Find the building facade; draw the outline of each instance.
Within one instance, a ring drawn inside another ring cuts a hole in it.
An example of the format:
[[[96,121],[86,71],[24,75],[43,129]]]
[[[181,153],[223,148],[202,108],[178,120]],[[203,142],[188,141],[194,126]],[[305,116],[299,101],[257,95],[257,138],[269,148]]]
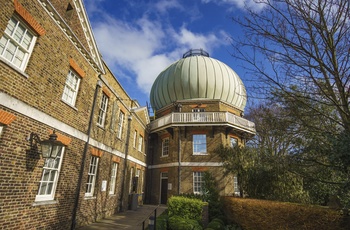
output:
[[[159,75],[152,86],[151,95],[151,103],[155,113],[155,118],[150,124],[148,175],[147,179],[150,191],[148,198],[151,202],[166,203],[169,196],[180,194],[199,194],[203,193],[204,172],[209,172],[217,181],[220,195],[234,195],[238,193],[237,178],[233,175],[225,175],[222,160],[214,150],[221,145],[227,146],[244,145],[246,140],[255,134],[255,127],[253,123],[242,117],[247,98],[244,86],[238,75],[227,65],[209,56],[204,50],[191,50],[184,54],[183,58],[172,64]]]
[[[119,211],[127,209],[136,202],[141,203],[145,185],[146,159],[147,126],[149,119],[146,107],[140,107],[137,102],[131,99],[102,60],[92,33],[82,1],[52,0],[6,0],[1,2],[0,13],[0,177],[0,225],[8,229],[69,229],[90,223]],[[65,145],[54,158],[42,158],[41,144],[55,132],[58,140]],[[130,198],[136,194],[139,200]]]

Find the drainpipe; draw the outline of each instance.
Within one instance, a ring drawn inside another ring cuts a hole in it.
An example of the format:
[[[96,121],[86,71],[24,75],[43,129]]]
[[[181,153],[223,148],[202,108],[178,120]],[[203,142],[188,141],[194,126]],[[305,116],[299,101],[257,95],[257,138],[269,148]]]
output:
[[[179,127],[178,136],[178,195],[180,195],[181,189],[181,127]],[[182,104],[178,104],[178,112],[182,113]]]
[[[81,189],[82,178],[84,173],[85,161],[88,149],[91,132],[92,125],[93,121],[93,117],[96,103],[96,101],[99,89],[102,87],[102,81],[98,79],[96,86],[94,94],[93,104],[92,107],[90,117],[87,134],[87,140],[84,147],[83,153],[79,175],[77,187],[75,198],[74,206],[72,216],[71,230],[74,230],[76,226],[76,221],[77,211],[79,203],[79,197]],[[100,79],[101,75],[100,73],[99,77]]]
[[[125,144],[125,153],[124,166],[122,180],[121,189],[120,204],[119,209],[122,213],[123,209],[124,198],[125,188],[125,180],[127,168],[127,160],[129,148],[130,134],[130,129],[131,125],[132,117],[130,114],[128,117],[128,121],[127,138]]]
[[[181,129],[179,126],[178,137],[178,195],[180,195],[181,187]]]

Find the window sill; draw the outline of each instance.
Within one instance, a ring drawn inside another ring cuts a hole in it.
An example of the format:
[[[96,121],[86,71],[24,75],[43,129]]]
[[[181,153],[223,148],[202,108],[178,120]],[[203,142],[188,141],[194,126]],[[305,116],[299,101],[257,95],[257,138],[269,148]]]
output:
[[[74,106],[68,103],[62,99],[61,100],[62,102],[70,107],[75,110],[78,111],[78,109]]]
[[[58,200],[47,200],[45,201],[36,201],[31,205],[33,206],[37,206],[48,205],[57,204],[59,203]]]
[[[191,155],[198,156],[205,156],[210,154],[207,153],[194,153]]]
[[[96,196],[86,196],[85,195],[84,200],[92,200],[96,199]]]
[[[17,72],[23,76],[27,78],[29,78],[29,75],[28,75],[22,70],[17,67],[5,59],[6,58],[0,57],[0,61],[4,62],[4,63]]]
[[[169,156],[167,155],[163,155],[159,158],[167,158]]]
[[[97,128],[98,127],[104,130],[105,130],[104,126],[100,125],[102,124],[97,124]]]

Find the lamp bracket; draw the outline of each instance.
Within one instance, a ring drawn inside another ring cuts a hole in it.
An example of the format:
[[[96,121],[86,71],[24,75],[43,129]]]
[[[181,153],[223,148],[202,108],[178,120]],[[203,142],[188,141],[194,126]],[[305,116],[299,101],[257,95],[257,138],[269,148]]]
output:
[[[39,135],[33,132],[32,132],[28,138],[29,143],[30,141],[30,146],[33,147],[37,145],[39,142],[39,145],[41,141]]]

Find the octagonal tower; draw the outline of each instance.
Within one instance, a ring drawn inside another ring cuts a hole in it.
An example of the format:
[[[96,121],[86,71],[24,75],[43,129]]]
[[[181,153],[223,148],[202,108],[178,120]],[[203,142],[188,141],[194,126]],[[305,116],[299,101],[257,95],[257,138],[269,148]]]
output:
[[[244,145],[247,138],[251,138],[255,133],[255,124],[242,117],[247,100],[246,91],[242,81],[234,71],[224,63],[216,59],[209,57],[208,53],[200,49],[198,50],[191,50],[184,54],[182,58],[172,64],[159,74],[152,87],[150,97],[152,107],[155,112],[155,118],[149,125],[151,135],[148,156],[149,171],[148,178],[150,185],[147,194],[147,200],[152,203],[166,203],[169,196],[186,193],[200,194],[202,190],[204,172],[208,171],[214,176],[219,184],[220,195],[233,195],[239,191],[233,175],[226,176],[223,171],[222,162],[219,156],[214,151],[220,144],[232,146],[237,145]]]

